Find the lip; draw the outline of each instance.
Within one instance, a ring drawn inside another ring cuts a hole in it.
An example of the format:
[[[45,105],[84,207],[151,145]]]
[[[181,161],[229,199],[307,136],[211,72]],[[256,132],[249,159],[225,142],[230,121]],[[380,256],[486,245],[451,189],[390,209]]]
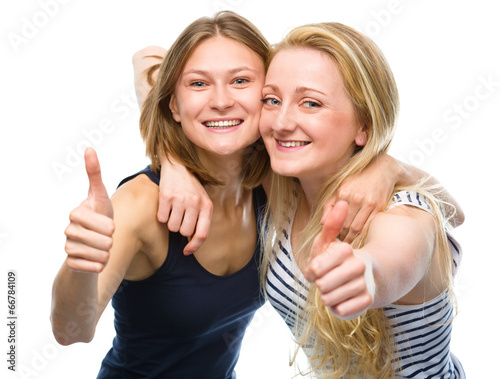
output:
[[[211,132],[218,133],[226,133],[234,131],[238,129],[244,122],[244,120],[240,118],[230,117],[224,118],[218,118],[210,119],[206,120],[202,123],[207,130]],[[229,125],[221,125],[209,126],[206,124],[213,124],[216,123],[220,124],[225,123]],[[232,122],[235,125],[231,125]]]
[[[293,152],[304,149],[306,147],[310,144],[310,141],[287,140],[283,140],[275,138],[276,144],[276,148],[278,151],[289,152]],[[303,143],[303,144],[296,146],[291,146],[287,147],[282,145],[288,143]]]

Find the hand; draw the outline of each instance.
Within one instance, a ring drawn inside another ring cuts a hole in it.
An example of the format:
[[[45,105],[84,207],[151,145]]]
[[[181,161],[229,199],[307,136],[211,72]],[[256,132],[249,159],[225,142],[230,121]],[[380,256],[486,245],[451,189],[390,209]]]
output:
[[[70,223],[65,231],[66,239],[65,251],[68,255],[66,262],[67,266],[73,270],[85,272],[98,273],[102,271],[106,265],[109,259],[109,253],[113,243],[112,236],[114,232],[113,211],[112,205],[101,177],[101,172],[99,162],[96,153],[93,149],[89,148],[84,153],[86,169],[89,181],[89,186],[88,197],[76,208],[70,214]]]
[[[354,318],[366,310],[373,302],[373,296],[365,277],[366,263],[356,256],[351,245],[337,240],[338,236],[347,217],[348,209],[347,203],[339,200],[324,218],[323,229],[315,238],[311,254],[311,260],[304,273],[307,280],[315,283],[320,292],[323,303],[330,308],[333,314],[340,318]]]
[[[157,217],[159,221],[164,223],[168,222],[168,229],[173,232],[179,232],[184,236],[192,238],[184,249],[184,254],[188,255],[196,252],[207,238],[210,226],[213,205],[204,188],[196,178],[182,165],[170,163],[166,158],[162,163],[160,179],[160,188],[159,207]]]
[[[157,80],[158,70],[155,70],[151,78],[152,82],[148,81],[148,72],[151,67],[161,64],[163,59],[167,55],[167,50],[156,46],[149,46],[142,49],[134,54],[132,60],[134,72],[134,83],[137,100],[140,108],[148,95],[152,87],[153,82]]]
[[[345,180],[340,187],[336,194],[325,206],[322,222],[331,207],[335,205],[337,201],[344,200],[348,202],[349,206],[349,212],[341,231],[339,237],[344,242],[351,243],[358,234],[368,225],[375,215],[385,209],[393,191],[395,184],[402,173],[402,168],[393,158],[386,154],[382,154],[373,161],[359,174]]]

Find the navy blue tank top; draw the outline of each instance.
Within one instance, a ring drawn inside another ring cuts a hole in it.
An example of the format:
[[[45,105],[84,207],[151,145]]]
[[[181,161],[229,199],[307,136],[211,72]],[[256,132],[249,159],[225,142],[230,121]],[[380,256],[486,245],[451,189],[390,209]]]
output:
[[[115,322],[116,336],[113,341],[113,346],[103,360],[98,378],[153,378],[184,379],[195,378],[228,379],[237,377],[234,371],[245,331],[256,311],[264,302],[260,288],[258,268],[260,261],[260,247],[258,241],[252,258],[242,269],[228,276],[218,276],[206,271],[193,255],[183,256],[183,249],[188,241],[179,233],[170,232],[168,254],[162,266],[151,276],[141,281],[123,280],[112,299],[112,305],[115,311]],[[261,217],[267,198],[261,186],[253,190],[253,200],[258,230],[260,230]],[[159,177],[148,168],[123,180],[120,185],[140,174],[146,174],[154,183],[159,184]]]

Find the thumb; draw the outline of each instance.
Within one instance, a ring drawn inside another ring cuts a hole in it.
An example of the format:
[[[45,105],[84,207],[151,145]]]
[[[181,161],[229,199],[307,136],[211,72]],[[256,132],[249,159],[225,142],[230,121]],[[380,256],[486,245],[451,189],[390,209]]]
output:
[[[94,149],[90,148],[87,148],[84,155],[86,170],[89,181],[89,185],[88,198],[91,209],[98,213],[105,215],[112,218],[113,214],[111,203],[102,179],[100,166],[97,155]]]
[[[315,238],[311,254],[311,260],[318,255],[327,249],[330,244],[336,240],[348,215],[348,204],[344,201],[338,201],[333,207],[329,206],[322,218],[323,223],[323,227],[320,233]]]

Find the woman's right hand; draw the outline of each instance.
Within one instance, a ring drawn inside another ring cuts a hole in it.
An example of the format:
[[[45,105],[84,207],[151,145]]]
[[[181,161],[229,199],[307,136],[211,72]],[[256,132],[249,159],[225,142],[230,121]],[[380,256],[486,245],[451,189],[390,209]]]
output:
[[[211,200],[203,187],[197,179],[182,165],[176,163],[172,158],[171,161],[163,158],[161,167],[159,205],[157,219],[163,223],[167,223],[169,230],[173,232],[180,232],[183,236],[192,237],[184,249],[184,254],[188,255],[196,252],[207,238],[209,232],[213,205]]]
[[[113,211],[112,205],[102,180],[100,167],[96,152],[89,147],[84,154],[86,169],[89,181],[89,188],[88,197],[76,208],[70,214],[70,223],[65,231],[66,239],[65,249],[67,256],[65,263],[71,270],[93,273],[100,273],[106,265],[109,259],[109,253],[113,243],[112,237],[114,232]]]

